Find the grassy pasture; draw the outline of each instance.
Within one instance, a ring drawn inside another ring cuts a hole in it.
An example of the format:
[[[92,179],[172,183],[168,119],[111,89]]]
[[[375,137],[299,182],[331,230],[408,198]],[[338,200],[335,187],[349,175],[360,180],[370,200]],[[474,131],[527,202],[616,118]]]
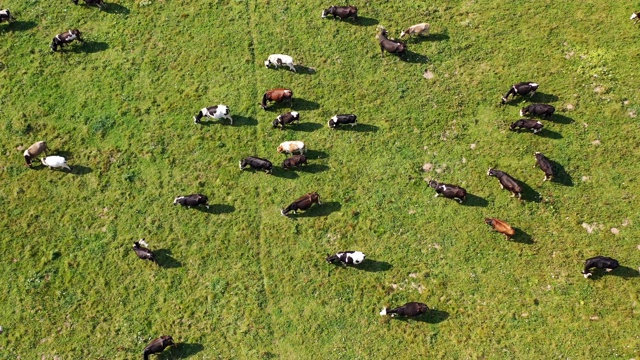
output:
[[[628,359],[640,356],[638,178],[640,90],[636,80],[639,31],[628,18],[635,9],[622,1],[430,1],[358,3],[360,23],[319,18],[327,2],[121,0],[103,12],[67,1],[7,0],[1,3],[19,19],[14,25],[0,24],[0,155],[0,274],[4,280],[0,285],[0,359],[136,359],[150,339],[167,333],[181,344],[158,359],[372,359],[399,358],[540,359],[563,358]],[[304,140],[310,148],[311,166],[298,172],[275,169],[273,176],[237,169],[238,160],[250,154],[265,157],[278,165],[285,158],[274,150],[284,140]],[[431,23],[431,37],[407,40],[410,53],[403,61],[388,54],[382,59],[374,35],[379,23],[396,38],[402,28],[424,21]],[[271,128],[271,120],[288,108],[275,105],[265,112],[256,105],[266,89],[281,86],[291,87],[302,123],[282,131]],[[552,103],[558,110],[539,135],[508,132],[508,125],[519,118],[518,108],[533,101]],[[24,167],[21,148],[46,139],[53,153],[67,156],[72,173]],[[390,320],[376,315],[383,306],[397,306],[409,301],[425,302],[435,310],[421,321]],[[625,268],[585,281],[580,273],[584,259],[597,255],[616,257]],[[424,178],[462,185],[474,196],[464,205],[434,196]],[[527,184],[524,203],[511,198],[485,170],[494,165]],[[190,119],[201,107],[222,103],[231,107],[234,126],[211,121],[199,127]],[[368,258],[361,268],[336,268],[324,263],[325,254],[343,250],[363,250]],[[305,192],[318,191],[324,204],[287,219],[278,210]],[[497,105],[510,83],[532,81],[542,84],[536,97]],[[541,151],[565,169],[557,181],[541,184],[543,172],[533,168],[535,151]],[[55,34],[75,27],[83,31],[87,44],[72,44],[56,55],[47,47]],[[173,196],[197,192],[209,195],[211,211],[172,207]],[[264,69],[263,62],[270,53],[289,53],[301,67],[300,73]],[[130,244],[144,236],[163,264],[159,268],[136,259]],[[521,231],[511,243],[482,223],[485,216],[502,218]],[[331,131],[325,125],[332,114],[357,113],[359,126]],[[422,78],[424,69],[433,72],[433,79]]]

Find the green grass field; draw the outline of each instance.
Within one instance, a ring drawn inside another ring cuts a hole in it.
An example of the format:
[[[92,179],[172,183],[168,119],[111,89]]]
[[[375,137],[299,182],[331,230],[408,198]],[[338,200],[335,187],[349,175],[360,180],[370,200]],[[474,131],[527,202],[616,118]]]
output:
[[[104,11],[63,1],[5,0],[0,7],[11,9],[18,22],[0,25],[0,205],[0,305],[0,359],[138,359],[149,340],[168,333],[180,344],[163,352],[158,359],[627,359],[640,357],[640,261],[639,136],[640,90],[637,80],[639,28],[628,19],[634,9],[625,1],[378,1],[358,2],[360,23],[320,18],[325,1],[207,1],[119,0]],[[299,171],[274,170],[274,175],[238,170],[238,160],[249,155],[264,157],[279,165],[284,158],[275,149],[284,140],[302,140],[309,146],[310,167]],[[431,36],[407,41],[410,53],[402,60],[391,54],[382,58],[375,38],[376,26],[381,24],[396,38],[404,27],[421,22],[431,23]],[[264,112],[257,104],[265,90],[282,86],[292,88],[301,123],[282,131],[270,128],[272,119],[289,108],[277,105]],[[558,109],[541,134],[509,132],[508,125],[519,118],[519,108],[533,102],[548,102]],[[72,172],[24,167],[23,150],[37,140],[47,140],[51,153],[66,156]],[[398,306],[410,301],[422,301],[434,310],[421,320],[397,320],[377,315],[383,306]],[[597,255],[614,256],[623,266],[613,273],[585,280],[580,273],[585,259]],[[491,165],[507,172],[527,185],[523,203],[511,198],[486,171]],[[472,195],[466,204],[435,197],[425,178],[464,186]],[[217,104],[229,105],[235,125],[214,121],[198,126],[191,119],[200,108]],[[278,210],[309,191],[319,191],[323,204],[288,219]],[[362,250],[368,258],[359,268],[339,268],[325,263],[326,254],[346,250]],[[530,80],[541,84],[537,96],[498,105],[511,83]],[[87,41],[52,55],[48,45],[55,34],[78,27]],[[555,182],[542,183],[543,173],[534,167],[534,151],[541,151],[565,169]],[[174,196],[199,192],[210,196],[211,211],[173,207]],[[272,52],[292,55],[301,71],[264,69],[263,62]],[[499,217],[521,231],[511,243],[483,223],[484,217]],[[138,260],[131,249],[132,242],[144,236],[163,267]],[[331,131],[325,122],[337,113],[357,113],[359,126]]]

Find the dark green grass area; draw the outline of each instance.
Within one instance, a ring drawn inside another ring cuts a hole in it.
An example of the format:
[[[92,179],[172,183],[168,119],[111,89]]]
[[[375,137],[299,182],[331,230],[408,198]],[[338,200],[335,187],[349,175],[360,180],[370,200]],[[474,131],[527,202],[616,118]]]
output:
[[[546,1],[358,2],[360,21],[321,19],[321,11],[332,4],[316,1],[108,1],[107,11],[61,2],[7,0],[1,7],[11,9],[18,22],[0,25],[0,205],[0,275],[4,280],[0,286],[0,359],[139,359],[147,342],[169,333],[180,345],[166,350],[158,359],[376,359],[399,358],[542,359],[561,358],[628,359],[640,356],[638,177],[640,92],[636,79],[639,29],[628,17],[637,9],[622,1]],[[407,39],[409,52],[404,58],[380,53],[375,34],[379,24],[397,38],[402,29],[422,21],[431,23],[431,36]],[[550,103],[558,110],[540,134],[509,132],[508,125],[519,118],[519,109],[533,102]],[[275,87],[291,87],[302,122],[282,130],[270,127],[275,116],[290,110],[287,105],[257,106],[264,92]],[[67,157],[71,172],[25,167],[21,152],[38,139],[48,141],[50,153]],[[310,166],[297,170],[283,170],[276,147],[286,139],[306,142]],[[407,321],[378,316],[383,306],[398,306],[410,301],[425,302],[433,310],[421,319]],[[598,255],[616,257],[623,267],[608,275],[598,271],[587,281],[580,273],[585,259]],[[485,174],[489,167],[501,168],[526,185],[521,203]],[[460,185],[472,194],[463,205],[434,195],[425,179]],[[367,253],[367,261],[353,269],[326,264],[326,254],[355,249]],[[235,123],[208,119],[198,127],[191,118],[200,108],[228,104]],[[279,210],[311,190],[319,193],[323,204],[284,218]],[[500,98],[511,85],[524,80],[541,84],[534,98],[517,97],[501,107]],[[78,27],[87,43],[75,43],[52,55],[49,45],[54,35]],[[211,209],[188,209],[172,205],[175,196],[201,192],[210,198]],[[270,159],[277,167],[272,175],[238,168],[238,161],[249,155]],[[272,52],[292,55],[300,71],[266,69],[262,63]],[[486,216],[504,219],[519,231],[510,243],[483,223]],[[554,161],[559,174],[554,181],[542,183],[543,173],[534,167],[536,150]],[[143,236],[156,253],[160,267],[137,259],[130,246]],[[358,126],[329,130],[326,121],[336,113],[357,113]]]

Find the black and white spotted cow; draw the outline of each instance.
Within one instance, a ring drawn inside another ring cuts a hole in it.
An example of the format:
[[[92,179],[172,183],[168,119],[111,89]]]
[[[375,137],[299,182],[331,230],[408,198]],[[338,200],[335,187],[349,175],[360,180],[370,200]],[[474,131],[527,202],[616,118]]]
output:
[[[256,170],[264,170],[268,174],[272,173],[273,165],[269,160],[257,157],[250,156],[246,158],[239,162],[239,166],[242,171],[247,165]]]
[[[334,264],[338,263],[343,266],[352,265],[357,265],[361,263],[365,260],[366,255],[359,251],[346,251],[342,252],[339,252],[334,255],[327,255],[326,262]]]
[[[585,263],[584,269],[582,273],[585,278],[587,278],[593,274],[590,271],[591,268],[606,269],[607,272],[610,272],[619,267],[619,262],[613,258],[601,256],[591,258],[587,259]]]
[[[543,130],[544,125],[539,121],[531,119],[521,119],[516,121],[510,125],[510,130],[514,131],[522,129],[529,129],[533,131],[533,133],[537,133]]]
[[[200,205],[204,205],[208,209],[210,205],[207,204],[208,200],[207,196],[200,194],[192,194],[184,196],[179,196],[174,199],[174,205],[179,204],[183,206],[190,207],[195,207]]]
[[[396,315],[407,317],[413,317],[421,315],[427,312],[429,309],[427,305],[423,303],[415,302],[409,302],[402,306],[397,308],[388,310],[385,306],[380,313],[381,316],[387,315],[391,315],[393,317]]]
[[[9,9],[2,9],[4,10],[0,10],[0,23],[5,22],[11,23],[10,22],[15,20],[15,19],[11,14]]]
[[[509,90],[502,98],[502,104],[504,104],[508,101],[509,95],[514,97],[517,95],[525,96],[526,95],[533,96],[538,88],[539,84],[531,82],[519,82],[521,83],[514,84]]]
[[[532,104],[528,106],[523,108],[522,108],[520,112],[520,116],[527,116],[525,115],[537,116],[548,119],[552,116],[555,111],[555,107],[551,105],[545,104]]]
[[[357,116],[353,114],[343,114],[339,115],[336,115],[329,120],[328,123],[328,127],[332,129],[336,128],[340,125],[350,124],[351,126],[355,126],[357,122]]]
[[[281,126],[281,130],[285,130],[284,129],[285,124],[289,124],[295,122],[299,123],[300,119],[300,117],[299,113],[295,111],[291,111],[280,115],[272,122],[273,128],[278,128],[276,127]]]
[[[461,187],[455,185],[440,183],[434,180],[429,180],[429,186],[435,189],[436,193],[435,197],[442,195],[447,198],[456,200],[461,204],[465,199],[467,193],[465,189]]]
[[[195,123],[198,124],[201,122],[202,117],[207,116],[214,119],[220,119],[224,118],[230,120],[230,125],[233,125],[233,120],[230,115],[230,110],[228,106],[220,104],[215,106],[207,107],[200,110],[197,115],[193,117]]]
[[[75,40],[81,43],[85,41],[81,38],[81,32],[77,29],[72,29],[67,32],[59,34],[54,37],[50,46],[55,53],[58,49],[58,47],[63,47],[63,45],[73,42]]]

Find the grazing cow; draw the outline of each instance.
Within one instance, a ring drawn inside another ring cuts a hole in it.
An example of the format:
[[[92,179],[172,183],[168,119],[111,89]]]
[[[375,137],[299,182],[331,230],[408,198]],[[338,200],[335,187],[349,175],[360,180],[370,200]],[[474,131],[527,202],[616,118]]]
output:
[[[447,198],[457,200],[461,204],[465,199],[467,193],[465,189],[461,187],[453,185],[448,184],[440,183],[434,180],[429,180],[429,186],[435,189],[436,193],[435,197],[442,195]]]
[[[640,21],[640,12],[636,12],[632,13],[632,14],[630,18],[630,20],[634,20],[634,24],[638,22],[639,19]]]
[[[535,133],[539,132],[543,129],[544,125],[539,121],[534,120],[530,119],[520,119],[510,125],[510,130],[514,131],[522,129],[530,129]]]
[[[47,145],[45,141],[38,141],[30,146],[23,154],[24,157],[26,162],[26,166],[32,167],[32,159],[44,152],[45,156],[48,149]]]
[[[489,169],[486,175],[496,177],[499,179],[500,185],[502,189],[506,189],[513,193],[512,197],[516,196],[521,200],[522,187],[518,184],[517,180],[512,177],[508,174],[502,171],[490,168]]]
[[[326,262],[335,264],[337,262],[343,266],[352,265],[357,265],[361,263],[365,260],[366,255],[359,251],[347,251],[343,252],[339,252],[334,255],[327,255]]]
[[[387,52],[402,55],[406,52],[406,44],[402,42],[392,39],[388,39],[388,34],[385,28],[380,26],[379,29],[380,32],[376,35],[376,39],[378,39],[382,54],[383,58],[385,49]]]
[[[505,235],[506,239],[510,241],[511,237],[515,235],[515,231],[510,225],[503,221],[496,218],[485,218],[484,220],[486,224],[492,227],[493,229],[502,234]]]
[[[297,213],[297,210],[306,210],[310,208],[313,203],[317,203],[319,205],[323,204],[320,201],[319,196],[317,192],[313,192],[305,195],[299,198],[292,203],[284,209],[281,209],[281,215],[287,216],[290,211]]]
[[[512,95],[514,99],[516,95],[524,96],[528,94],[531,98],[534,95],[539,86],[539,84],[531,82],[522,82],[513,85],[509,90],[502,98],[502,104],[504,104],[508,101],[508,97]]]
[[[0,23],[5,22],[5,21],[9,23],[12,21],[16,20],[15,19],[11,14],[9,9],[2,9],[4,10],[0,10]]]
[[[239,166],[242,171],[247,165],[248,165],[255,170],[264,170],[269,175],[272,171],[273,165],[269,160],[256,157],[250,156],[239,162]]]
[[[147,248],[150,246],[146,243],[144,238],[133,243],[133,249],[136,254],[138,258],[145,260],[149,260],[152,262],[156,263],[156,261],[153,252]]]
[[[328,127],[332,129],[336,128],[340,125],[350,124],[351,126],[355,126],[357,122],[357,116],[353,114],[344,114],[340,115],[336,115],[329,120],[328,123]]]
[[[523,108],[522,108],[520,112],[520,116],[530,115],[533,116],[539,116],[543,118],[550,118],[553,113],[555,112],[555,108],[553,106],[545,104],[532,104],[528,106]]]
[[[402,38],[406,35],[429,35],[430,28],[430,24],[426,23],[421,23],[412,26],[401,32],[400,37],[401,38]]]
[[[63,168],[68,170],[72,169],[67,165],[66,160],[64,157],[58,156],[48,156],[40,159],[42,163],[43,164],[51,169],[56,168]]]
[[[149,355],[154,354],[161,353],[165,348],[170,346],[175,345],[174,341],[171,336],[164,335],[158,338],[149,343],[144,349],[143,354],[143,360],[149,360]]]
[[[267,109],[267,101],[271,101],[279,103],[285,100],[289,100],[290,107],[292,107],[293,98],[293,94],[292,90],[284,88],[278,88],[272,89],[267,91],[263,96],[260,106],[265,110]]]
[[[271,54],[273,55],[269,55],[268,59],[264,62],[265,67],[269,68],[270,65],[274,65],[277,68],[281,66],[288,66],[293,72],[297,72],[294,66],[293,58],[290,56],[282,54]]]
[[[292,167],[297,167],[303,165],[307,165],[307,158],[303,155],[294,155],[291,157],[286,159],[282,164],[283,169],[288,169]]]
[[[106,6],[103,0],[84,0],[85,3],[90,6],[91,5],[97,6],[100,10],[104,9]],[[77,5],[78,5],[78,0],[73,0],[74,4]]]
[[[357,21],[358,17],[357,18],[357,13],[358,9],[354,6],[332,6],[322,11],[322,18],[326,18],[329,14],[336,18],[344,19],[350,17]]]
[[[191,207],[195,207],[200,205],[204,205],[209,210],[209,205],[207,204],[208,200],[207,196],[200,194],[191,194],[184,196],[179,196],[174,199],[174,205],[179,204],[183,206]]]
[[[81,37],[81,32],[77,29],[72,29],[67,32],[59,34],[54,37],[52,41],[51,46],[52,51],[56,52],[59,47],[63,48],[63,45],[70,43],[75,40],[79,41],[79,42],[83,43],[85,41]]]
[[[554,173],[552,165],[549,159],[539,152],[535,152],[534,155],[536,159],[536,163],[533,167],[539,166],[541,170],[545,173],[545,178],[544,176],[543,182],[547,180],[551,180],[554,175]]]
[[[306,152],[306,148],[304,142],[300,141],[288,141],[281,143],[277,148],[277,152],[280,153],[289,154],[293,154],[294,152],[298,152],[302,155]]]
[[[294,122],[298,122],[299,124],[300,118],[299,113],[295,111],[291,111],[280,115],[273,121],[273,128],[277,128],[280,124],[281,130],[285,130],[284,129],[285,124],[293,123]]]
[[[202,117],[207,116],[214,119],[220,119],[224,118],[230,120],[230,125],[233,125],[233,120],[230,115],[230,110],[228,106],[220,104],[220,105],[208,107],[202,109],[198,112],[196,116],[193,117],[195,123],[198,124],[201,122]]]
[[[413,317],[421,315],[427,312],[429,309],[427,305],[423,303],[415,302],[409,302],[402,306],[394,309],[388,310],[385,306],[380,313],[381,317],[382,316],[390,314],[393,318],[396,315],[409,317]]]
[[[593,268],[606,269],[607,272],[610,272],[619,267],[618,261],[612,258],[608,257],[600,256],[595,257],[587,259],[585,263],[584,269],[582,273],[585,278],[592,276],[590,269]]]

